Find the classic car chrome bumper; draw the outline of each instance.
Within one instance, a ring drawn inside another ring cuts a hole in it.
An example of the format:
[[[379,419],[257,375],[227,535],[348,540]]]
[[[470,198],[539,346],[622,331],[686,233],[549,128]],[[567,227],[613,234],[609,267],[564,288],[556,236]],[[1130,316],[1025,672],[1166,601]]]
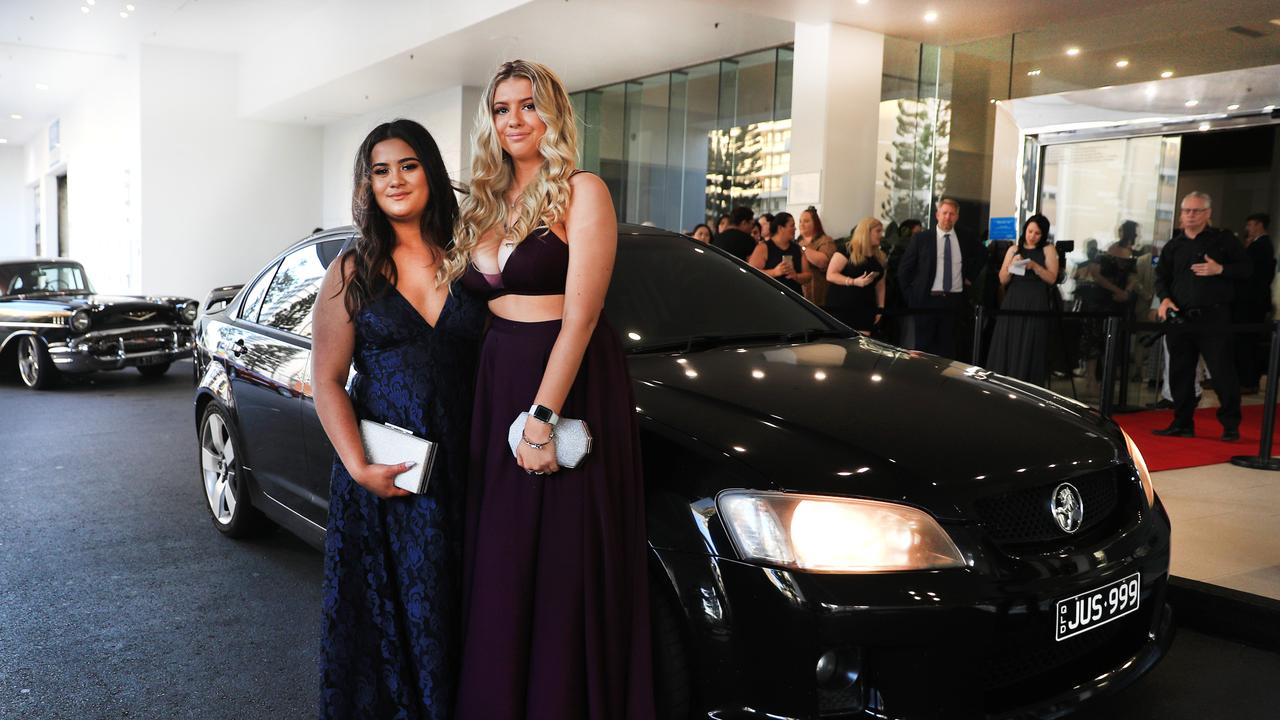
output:
[[[166,363],[192,356],[193,341],[191,326],[158,324],[126,328],[95,331],[60,342],[49,343],[49,353],[58,370],[69,373],[87,372]]]

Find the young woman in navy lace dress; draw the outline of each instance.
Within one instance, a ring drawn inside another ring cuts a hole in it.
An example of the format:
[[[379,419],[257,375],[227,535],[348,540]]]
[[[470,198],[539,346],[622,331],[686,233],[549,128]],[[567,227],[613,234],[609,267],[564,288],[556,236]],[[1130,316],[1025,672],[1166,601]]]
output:
[[[601,313],[618,246],[616,216],[607,188],[600,178],[574,169],[577,148],[572,106],[557,76],[541,65],[517,60],[503,65],[485,92],[475,135],[471,189],[462,206],[453,276],[461,276],[466,289],[486,299],[493,318],[482,348],[474,417],[466,536],[464,640],[457,720],[653,720],[643,487],[631,388],[619,340]],[[573,469],[557,466],[553,433],[554,415],[585,420],[595,440],[590,455]],[[531,406],[539,407],[525,423],[515,457],[507,444],[508,428]]]
[[[459,650],[458,607],[467,446],[480,332],[486,313],[483,304],[465,292],[452,292],[442,267],[451,252],[457,202],[435,142],[419,123],[398,119],[375,128],[360,146],[354,177],[353,216],[360,236],[328,269],[314,311],[313,384],[317,412],[337,455],[332,470],[324,572],[320,716],[324,718],[444,720],[451,716]],[[393,486],[396,475],[410,468],[408,464],[382,465],[367,462],[357,426],[362,418],[392,424],[439,444],[427,492],[416,496]],[[345,388],[352,361],[357,369],[349,396]]]

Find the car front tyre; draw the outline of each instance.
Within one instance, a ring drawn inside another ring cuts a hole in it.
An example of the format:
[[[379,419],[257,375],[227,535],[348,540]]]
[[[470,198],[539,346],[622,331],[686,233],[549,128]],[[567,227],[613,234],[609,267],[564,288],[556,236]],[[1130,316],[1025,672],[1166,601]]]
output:
[[[35,390],[43,390],[52,387],[56,382],[58,376],[47,348],[37,336],[24,336],[19,341],[16,355],[19,376],[26,387]]]
[[[171,366],[171,363],[162,363],[162,364],[140,366],[136,367],[138,371],[144,378],[153,379],[161,377],[167,373]]]
[[[261,530],[265,524],[263,516],[250,504],[245,476],[239,454],[238,439],[227,415],[218,405],[211,403],[202,415],[199,436],[200,475],[206,503],[215,527],[226,536],[238,538],[250,536]]]

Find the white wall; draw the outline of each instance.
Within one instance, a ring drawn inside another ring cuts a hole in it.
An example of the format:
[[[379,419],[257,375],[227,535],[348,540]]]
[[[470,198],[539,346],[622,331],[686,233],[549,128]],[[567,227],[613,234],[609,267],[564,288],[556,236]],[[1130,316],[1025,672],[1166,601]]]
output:
[[[432,134],[438,146],[451,179],[465,183],[470,177],[470,132],[481,92],[478,88],[457,86],[326,126],[323,132],[323,226],[327,228],[351,223],[351,199],[355,154],[366,135],[378,124],[398,118],[406,118],[418,121]]]
[[[865,215],[875,215],[875,197],[879,106],[881,93],[884,35],[838,24],[795,23],[794,83],[792,100],[793,116],[791,168],[792,182],[788,210],[795,214],[813,201],[827,229],[839,236]],[[819,193],[815,199],[797,195],[797,177],[818,174]]]
[[[26,214],[24,213],[26,193],[24,180],[25,162],[24,152],[21,146],[0,145],[0,258],[24,256],[30,255],[33,250],[27,242],[24,231]]]
[[[137,191],[140,140],[138,124],[138,66],[136,57],[103,61],[111,64],[90,89],[58,115],[59,146],[51,151],[49,144],[50,127],[46,127],[22,148],[22,169],[19,189],[21,254],[36,253],[33,188],[39,188],[41,199],[39,211],[43,242],[40,255],[58,255],[57,175],[67,174],[67,240],[66,255],[83,263],[96,290],[106,293],[137,292],[139,288],[138,267],[140,236]]]
[[[242,282],[271,257],[322,223],[322,132],[319,128],[240,119],[237,110],[237,66],[234,56],[142,46],[140,91],[141,169],[145,184],[140,195],[146,209],[142,225],[142,290],[148,293],[170,293],[202,298],[214,286]]]

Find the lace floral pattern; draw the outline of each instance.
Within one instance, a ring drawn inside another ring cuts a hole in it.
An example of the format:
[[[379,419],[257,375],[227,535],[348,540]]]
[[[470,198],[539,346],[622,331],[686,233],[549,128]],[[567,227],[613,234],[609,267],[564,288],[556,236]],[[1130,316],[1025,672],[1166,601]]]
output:
[[[427,493],[402,499],[381,500],[358,485],[335,457],[331,479],[323,593],[320,717],[325,718],[394,718],[400,720],[442,720],[451,714],[459,650],[458,626],[460,570],[468,438],[480,333],[487,313],[481,301],[455,288],[433,328],[397,290],[390,287],[356,316],[355,377],[352,400],[359,418],[388,422],[440,443]]]

